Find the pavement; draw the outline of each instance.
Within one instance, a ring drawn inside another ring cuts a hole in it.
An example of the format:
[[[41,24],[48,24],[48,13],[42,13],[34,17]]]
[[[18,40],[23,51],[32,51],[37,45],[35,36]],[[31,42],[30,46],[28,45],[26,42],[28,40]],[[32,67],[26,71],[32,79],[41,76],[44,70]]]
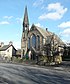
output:
[[[68,62],[64,62],[59,66],[46,66],[48,67],[44,66],[33,65],[25,64],[19,64],[5,63],[0,63],[0,84],[70,84],[70,68],[69,64],[70,62],[66,63]],[[67,70],[66,68],[67,66]],[[65,64],[67,65],[64,65]]]
[[[21,64],[25,66],[30,66],[42,68],[49,69],[61,70],[65,71],[69,71],[70,73],[70,61],[62,61],[62,63],[57,65],[50,64],[52,65],[46,64],[45,66],[43,65],[31,64],[33,63],[27,62],[19,63],[21,66]],[[16,64],[18,64],[17,62]]]

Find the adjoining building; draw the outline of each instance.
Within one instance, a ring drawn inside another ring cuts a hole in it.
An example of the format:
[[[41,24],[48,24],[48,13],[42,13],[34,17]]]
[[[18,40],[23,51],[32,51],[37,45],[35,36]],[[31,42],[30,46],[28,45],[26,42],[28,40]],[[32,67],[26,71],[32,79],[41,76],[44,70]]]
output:
[[[11,59],[11,57],[16,56],[16,51],[17,51],[13,45],[14,44],[10,41],[8,45],[4,45],[3,41],[2,43],[1,41],[0,50],[0,59],[3,59],[1,60],[6,59],[12,60]]]
[[[70,61],[70,43],[65,43],[64,48],[63,57],[63,61]]]
[[[33,23],[31,27],[29,31],[29,22],[28,17],[27,8],[26,6],[25,10],[23,22],[23,29],[21,41],[21,58],[26,57],[27,57],[27,56],[30,50],[31,52],[31,59],[34,60],[38,59],[40,56],[45,56],[43,55],[48,56],[49,56],[55,59],[52,61],[55,61],[57,57],[58,58],[60,57],[56,56],[58,57],[55,56],[55,58],[53,53],[55,52],[55,54],[58,50],[61,57],[62,53],[61,52],[62,48],[61,50],[62,47],[59,46],[62,46],[64,44],[60,38],[55,34],[47,30],[49,29],[47,27],[45,31],[44,29],[34,25]],[[47,47],[46,51],[45,52],[45,47]]]
[[[21,57],[21,49],[17,49],[16,54],[17,59],[19,57]]]

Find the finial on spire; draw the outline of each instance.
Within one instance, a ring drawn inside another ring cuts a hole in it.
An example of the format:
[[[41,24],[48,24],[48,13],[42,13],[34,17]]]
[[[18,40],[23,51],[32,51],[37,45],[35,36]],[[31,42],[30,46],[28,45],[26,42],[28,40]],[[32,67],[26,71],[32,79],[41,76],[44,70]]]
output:
[[[28,24],[29,26],[28,14],[27,10],[27,6],[26,5],[25,10],[24,16],[23,25],[27,26]]]

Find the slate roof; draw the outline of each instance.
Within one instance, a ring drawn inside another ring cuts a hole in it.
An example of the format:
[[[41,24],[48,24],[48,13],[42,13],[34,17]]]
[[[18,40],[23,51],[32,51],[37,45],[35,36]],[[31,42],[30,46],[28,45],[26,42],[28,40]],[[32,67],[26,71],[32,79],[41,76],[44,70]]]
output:
[[[51,34],[47,29],[47,31],[41,28],[36,26],[37,30],[46,38],[46,36],[52,35]]]
[[[2,47],[0,47],[0,51],[4,51],[10,47],[11,46],[13,46],[14,49],[16,50],[14,47],[13,45],[5,45]]]
[[[55,34],[54,34],[56,38],[56,40],[60,43],[58,44],[62,44],[61,45],[65,43]]]
[[[45,39],[47,36],[53,35],[52,34],[52,32],[49,32],[49,31],[37,26],[36,27],[33,23],[32,27],[33,25],[41,34]]]
[[[34,24],[31,26],[34,26],[41,34],[45,39],[48,35],[49,36],[55,35],[56,39],[60,44],[64,44],[62,40],[55,34],[47,30],[44,30],[43,28],[36,26]],[[50,38],[51,38],[51,37],[50,36]]]

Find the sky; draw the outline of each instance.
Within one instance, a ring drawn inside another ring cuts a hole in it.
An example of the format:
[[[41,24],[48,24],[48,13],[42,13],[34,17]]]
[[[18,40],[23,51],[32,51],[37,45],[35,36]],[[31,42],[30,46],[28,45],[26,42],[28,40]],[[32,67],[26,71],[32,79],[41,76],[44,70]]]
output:
[[[11,40],[13,43],[13,44],[17,50],[18,49],[21,48],[21,44],[22,30],[23,29],[22,24],[24,16],[25,6],[27,6],[28,14],[29,22],[29,26],[33,25],[31,24],[35,24],[35,25],[43,28],[44,29],[48,28],[48,31],[50,31],[58,35],[62,40],[63,41],[66,43],[66,42],[70,42],[70,0],[0,0],[0,42],[4,42],[4,44],[8,44]]]

